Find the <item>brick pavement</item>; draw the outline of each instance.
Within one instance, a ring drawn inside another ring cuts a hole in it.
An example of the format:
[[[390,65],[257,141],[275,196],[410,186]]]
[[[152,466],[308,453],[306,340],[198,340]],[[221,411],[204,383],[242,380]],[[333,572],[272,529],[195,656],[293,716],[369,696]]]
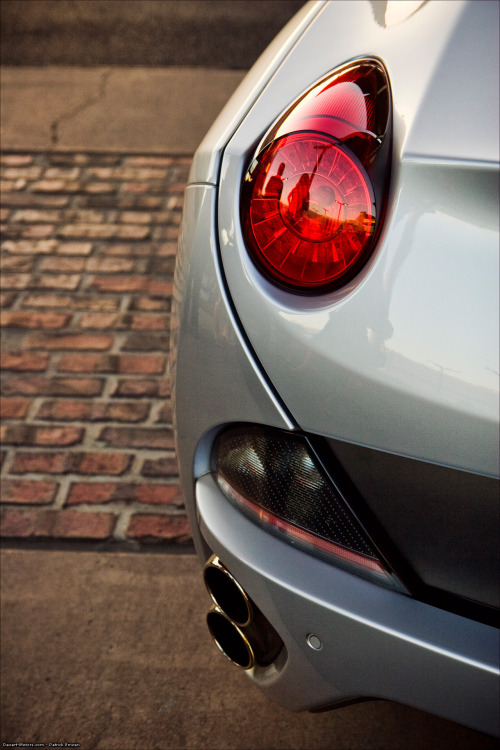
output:
[[[11,153],[1,156],[1,379],[1,535],[9,538],[105,540],[136,544],[162,541],[185,543],[190,541],[173,448],[168,367],[169,319],[174,265],[183,194],[191,158],[83,153]]]

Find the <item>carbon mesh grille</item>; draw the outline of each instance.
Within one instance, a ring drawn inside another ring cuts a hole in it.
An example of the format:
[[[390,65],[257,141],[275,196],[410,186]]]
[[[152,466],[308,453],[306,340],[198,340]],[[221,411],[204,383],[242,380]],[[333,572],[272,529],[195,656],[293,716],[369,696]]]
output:
[[[230,499],[243,498],[278,518],[321,539],[370,558],[379,559],[376,552],[341,497],[317,466],[305,440],[293,434],[265,430],[258,427],[232,428],[220,436],[215,447],[216,467],[216,477],[221,488]]]

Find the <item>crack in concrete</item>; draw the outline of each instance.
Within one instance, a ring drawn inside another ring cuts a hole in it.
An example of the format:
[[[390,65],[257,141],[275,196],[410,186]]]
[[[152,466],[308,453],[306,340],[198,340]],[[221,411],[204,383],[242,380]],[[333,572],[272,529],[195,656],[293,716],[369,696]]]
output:
[[[51,123],[50,128],[51,145],[56,146],[59,141],[59,128],[62,122],[69,120],[78,115],[86,109],[102,100],[105,97],[107,84],[113,73],[113,69],[107,69],[101,75],[97,94],[89,97],[68,112],[62,114]]]

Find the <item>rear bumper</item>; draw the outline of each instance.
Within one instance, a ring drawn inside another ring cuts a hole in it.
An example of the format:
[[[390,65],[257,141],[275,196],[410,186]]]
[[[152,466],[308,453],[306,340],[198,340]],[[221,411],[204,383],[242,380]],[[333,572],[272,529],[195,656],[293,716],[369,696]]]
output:
[[[266,668],[256,667],[250,673],[251,679],[270,697],[291,710],[313,710],[360,697],[379,698],[401,702],[488,733],[497,734],[499,726],[499,641],[496,629],[449,613],[388,590],[325,563],[271,536],[247,519],[223,498],[210,475],[198,479],[196,487],[197,512],[200,530],[210,549],[217,554],[281,636],[286,646],[275,663]],[[321,650],[310,648],[307,639],[312,633],[321,641]]]

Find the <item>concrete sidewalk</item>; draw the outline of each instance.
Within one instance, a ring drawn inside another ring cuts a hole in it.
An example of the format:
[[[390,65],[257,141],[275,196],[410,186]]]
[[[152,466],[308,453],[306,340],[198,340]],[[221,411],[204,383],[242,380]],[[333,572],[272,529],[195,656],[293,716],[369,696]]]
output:
[[[162,154],[192,154],[223,106],[244,76],[244,71],[191,68],[89,68],[48,66],[39,68],[5,67],[1,69],[1,150],[48,150],[124,152]]]

